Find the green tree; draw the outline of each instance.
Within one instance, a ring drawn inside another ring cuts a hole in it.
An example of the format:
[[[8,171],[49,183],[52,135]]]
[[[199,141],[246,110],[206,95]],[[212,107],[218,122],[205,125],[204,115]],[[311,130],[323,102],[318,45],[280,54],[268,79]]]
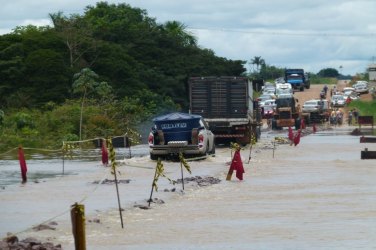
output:
[[[167,21],[164,25],[165,30],[173,37],[177,38],[181,42],[183,46],[196,46],[197,44],[197,38],[193,36],[193,34],[189,32],[186,31],[187,27],[187,26],[180,22],[176,21]]]
[[[73,78],[74,79],[73,86],[73,92],[76,93],[80,93],[82,94],[81,101],[80,122],[79,129],[79,138],[81,141],[82,137],[82,127],[83,115],[84,103],[87,95],[89,91],[93,90],[96,86],[97,85],[97,81],[99,77],[95,72],[88,68],[83,68],[80,72],[75,74]]]
[[[338,77],[339,75],[338,70],[333,68],[327,68],[320,70],[317,74],[318,76],[323,77]]]
[[[83,17],[77,14],[71,15],[69,18],[63,15],[64,14],[60,11],[56,13],[50,13],[49,15],[53,23],[55,31],[59,34],[62,38],[69,52],[69,57],[70,67],[73,68],[76,66],[91,66],[95,60],[89,61],[87,59],[88,57],[84,57],[85,54],[92,54],[96,54],[96,43],[92,36],[91,26],[87,23]],[[96,58],[92,55],[91,58]]]
[[[256,65],[256,71],[259,72],[259,70],[260,66],[265,64],[265,60],[261,58],[263,57],[260,56],[255,56],[252,60],[251,58],[251,63],[252,65]]]

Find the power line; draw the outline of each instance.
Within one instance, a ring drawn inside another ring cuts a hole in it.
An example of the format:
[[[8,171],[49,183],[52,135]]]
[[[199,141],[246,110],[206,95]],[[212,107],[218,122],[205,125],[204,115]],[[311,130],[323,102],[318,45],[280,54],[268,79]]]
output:
[[[264,35],[283,36],[297,36],[316,37],[320,36],[321,37],[376,37],[376,33],[339,33],[325,32],[321,33],[307,32],[293,32],[271,31],[265,31],[243,30],[236,29],[218,28],[201,28],[189,27],[188,30],[199,30],[210,31],[231,32],[235,33],[252,34]]]

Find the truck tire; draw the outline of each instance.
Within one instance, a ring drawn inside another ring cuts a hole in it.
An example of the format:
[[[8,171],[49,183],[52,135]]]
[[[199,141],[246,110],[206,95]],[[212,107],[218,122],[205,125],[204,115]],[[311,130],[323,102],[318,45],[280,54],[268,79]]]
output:
[[[272,130],[277,130],[278,129],[276,120],[274,119],[272,119]]]
[[[300,129],[301,123],[301,119],[300,118],[296,118],[295,123],[295,128],[296,130]]]
[[[306,89],[310,89],[310,84],[308,84],[307,86],[306,84]]]
[[[215,155],[215,144],[212,145],[212,151],[211,149],[210,154]]]
[[[300,91],[303,92],[304,90],[304,85],[300,87]]]
[[[153,160],[158,160],[158,156],[157,156],[154,154],[150,153],[150,159]]]

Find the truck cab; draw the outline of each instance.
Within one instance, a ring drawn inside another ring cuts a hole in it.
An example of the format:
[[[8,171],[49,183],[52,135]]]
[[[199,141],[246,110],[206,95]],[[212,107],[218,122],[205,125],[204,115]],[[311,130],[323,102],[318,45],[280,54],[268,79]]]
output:
[[[299,89],[300,91],[304,91],[305,86],[307,89],[310,87],[305,85],[308,84],[309,86],[309,80],[307,83],[306,80],[306,74],[305,74],[303,69],[286,69],[285,72],[285,81],[286,83],[290,83],[293,88],[295,89]]]

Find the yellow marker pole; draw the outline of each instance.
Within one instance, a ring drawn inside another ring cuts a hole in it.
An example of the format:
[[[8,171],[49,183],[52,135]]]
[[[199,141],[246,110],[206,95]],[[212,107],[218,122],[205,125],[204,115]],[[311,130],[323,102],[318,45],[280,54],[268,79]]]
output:
[[[184,189],[184,184],[183,169],[183,164],[184,163],[180,162],[181,172],[182,187],[183,191]]]
[[[75,249],[78,250],[86,250],[85,228],[85,220],[84,209],[84,205],[76,203],[71,206],[71,209],[72,230],[75,242]]]
[[[150,197],[148,201],[148,205],[150,208],[150,205],[152,201],[152,197],[154,189],[154,185],[157,174],[158,163],[157,164],[155,171],[154,177],[151,190]],[[160,159],[158,159],[158,162],[159,162]]]

